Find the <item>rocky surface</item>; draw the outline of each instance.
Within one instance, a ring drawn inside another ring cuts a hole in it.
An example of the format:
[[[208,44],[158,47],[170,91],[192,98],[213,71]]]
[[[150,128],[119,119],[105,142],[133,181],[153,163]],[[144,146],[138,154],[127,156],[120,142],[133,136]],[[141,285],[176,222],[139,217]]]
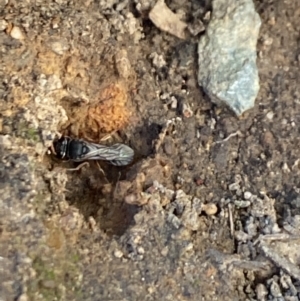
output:
[[[197,46],[201,25],[208,26],[212,3],[172,1],[167,7],[192,29],[191,36],[183,41],[155,27],[149,20],[149,13],[156,1],[38,1],[34,2],[1,1],[0,28],[0,99],[0,169],[1,185],[0,212],[0,300],[92,300],[223,300],[299,300],[299,218],[300,212],[299,189],[299,88],[298,77],[299,65],[298,24],[300,16],[299,4],[295,1],[269,3],[255,2],[256,8],[263,21],[258,44],[258,67],[261,83],[256,106],[243,118],[237,119],[232,112],[214,106],[199,89],[197,81]],[[131,166],[119,168],[100,162],[72,171],[76,164],[60,162],[46,153],[57,131],[68,131],[72,136],[85,135],[93,140],[100,138],[114,126],[120,130],[102,143],[124,142],[134,148],[137,157]],[[100,121],[103,131],[98,134],[95,124]],[[110,113],[99,116],[100,109]],[[94,117],[87,124],[86,115]]]
[[[255,11],[253,0],[233,1],[215,0],[211,2],[213,7],[211,19],[207,27],[205,35],[200,39],[198,47],[199,63],[198,82],[213,102],[228,105],[238,116],[253,107],[259,90],[259,81],[258,72],[256,64],[256,48],[261,21],[259,16]]]

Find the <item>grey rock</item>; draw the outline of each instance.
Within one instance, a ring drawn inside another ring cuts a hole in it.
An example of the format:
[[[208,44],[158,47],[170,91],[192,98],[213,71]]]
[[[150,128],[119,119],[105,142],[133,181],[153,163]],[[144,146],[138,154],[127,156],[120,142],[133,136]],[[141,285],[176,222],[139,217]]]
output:
[[[255,11],[252,0],[242,0],[238,1],[232,0],[214,0],[212,18],[207,28],[206,34],[200,39],[198,47],[199,63],[198,83],[209,96],[214,103],[219,104],[225,103],[238,115],[253,107],[259,88],[259,81],[258,72],[256,64],[256,45],[261,23],[260,17]]]

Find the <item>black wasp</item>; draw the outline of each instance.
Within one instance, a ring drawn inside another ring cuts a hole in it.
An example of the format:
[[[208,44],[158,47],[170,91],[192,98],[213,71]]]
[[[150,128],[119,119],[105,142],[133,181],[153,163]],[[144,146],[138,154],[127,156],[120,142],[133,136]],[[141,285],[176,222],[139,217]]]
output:
[[[80,162],[88,160],[102,160],[107,161],[112,164],[116,166],[124,166],[129,164],[132,162],[134,155],[134,151],[129,146],[122,144],[118,143],[111,146],[107,146],[99,144],[92,143],[79,139],[73,139],[69,137],[62,136],[59,140],[54,141],[53,146],[53,150],[57,158],[66,160],[70,160],[76,162]]]

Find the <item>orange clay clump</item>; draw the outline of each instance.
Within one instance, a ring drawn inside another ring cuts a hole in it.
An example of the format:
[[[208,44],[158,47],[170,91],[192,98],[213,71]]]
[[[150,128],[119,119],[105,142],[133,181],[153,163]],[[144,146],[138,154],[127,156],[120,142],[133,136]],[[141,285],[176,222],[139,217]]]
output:
[[[74,136],[88,140],[92,142],[99,142],[102,137],[109,133],[122,129],[128,124],[130,116],[131,115],[128,109],[127,104],[128,97],[126,88],[121,82],[117,82],[108,85],[102,90],[99,96],[99,103],[87,104],[82,103],[78,106],[70,108],[69,121],[64,127],[66,135]]]

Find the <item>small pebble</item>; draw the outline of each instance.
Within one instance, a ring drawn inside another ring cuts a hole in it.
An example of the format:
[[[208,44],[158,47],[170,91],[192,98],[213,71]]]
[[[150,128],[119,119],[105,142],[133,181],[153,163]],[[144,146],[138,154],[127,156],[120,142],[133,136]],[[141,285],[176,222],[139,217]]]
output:
[[[165,66],[166,64],[166,62],[163,56],[164,55],[160,55],[155,52],[151,54],[150,53],[150,57],[152,60],[153,65],[157,68],[161,68]]]
[[[165,247],[161,250],[161,255],[165,257],[166,256],[168,255],[169,249],[167,246]]]
[[[51,23],[51,25],[53,29],[57,29],[59,26],[60,19],[58,18],[54,18]]]
[[[237,189],[236,191],[236,195],[240,197],[244,194],[243,193],[241,189]]]
[[[205,30],[205,26],[204,25],[200,19],[197,19],[193,24],[189,24],[188,27],[189,32],[194,36],[195,36],[204,31]]]
[[[266,155],[263,153],[262,152],[259,156],[262,160],[266,160]]]
[[[266,115],[267,119],[272,120],[273,120],[274,114],[274,112],[272,111],[268,112]]]
[[[170,139],[166,139],[163,145],[164,153],[165,151],[166,155],[170,156],[176,153],[177,150],[172,139],[173,138],[167,137]]]
[[[158,0],[160,1],[156,1],[156,3],[153,7],[149,13],[149,18],[159,29],[167,32],[181,39],[185,39],[186,38],[186,34],[185,30],[187,26],[186,22],[181,21],[180,16],[171,11],[165,3],[164,0]]]
[[[155,292],[155,288],[151,287],[148,287],[147,290],[150,295],[154,293]],[[138,4],[140,4],[139,2]],[[137,4],[137,6],[138,6],[138,5]]]
[[[8,135],[0,135],[0,145],[5,147],[6,149],[10,149],[12,148],[12,144],[11,137]]]
[[[177,108],[178,103],[177,99],[173,96],[171,98],[171,109],[176,110]]]
[[[208,215],[215,215],[217,213],[218,209],[216,205],[212,203],[208,203],[210,204],[203,204],[202,207],[203,211]]]
[[[269,37],[265,39],[263,43],[264,43],[265,46],[269,46],[272,45],[273,41],[273,40],[274,39]]]
[[[244,198],[245,200],[249,200],[251,198],[252,194],[251,192],[247,191],[245,192],[244,193]]]
[[[257,285],[255,289],[257,297],[258,300],[260,301],[265,300],[265,298],[268,294],[267,288],[262,284],[261,283]]]
[[[0,20],[0,31],[3,31],[7,28],[8,24],[5,20]]]
[[[207,11],[203,19],[205,21],[209,21],[211,18],[211,11]]]
[[[205,182],[202,178],[198,177],[196,177],[195,180],[194,179],[196,185],[198,186],[202,186]]]
[[[24,38],[24,36],[20,28],[16,26],[14,26],[11,31],[10,34],[11,37],[18,40],[23,40]]]
[[[254,221],[254,219],[251,215],[246,222],[246,224],[244,228],[244,229],[249,235],[253,237],[253,236],[257,235],[257,226]]]
[[[189,105],[184,103],[182,109],[182,113],[184,117],[189,118],[192,116],[193,116],[193,112],[190,107]]]
[[[63,39],[59,40],[54,40],[50,43],[50,47],[53,52],[59,55],[63,55],[65,52],[69,50],[69,46],[67,41]]]
[[[291,171],[286,162],[285,162],[282,167],[283,172],[287,173],[291,172]]]
[[[289,277],[289,276],[284,274],[284,276],[283,274],[280,278],[280,284],[282,287],[282,288],[286,290],[289,289],[289,284],[291,281]]]
[[[35,146],[35,150],[37,154],[42,155],[45,153],[45,149],[43,143],[39,142],[37,142]]]
[[[265,131],[267,132],[263,133],[261,138],[262,140],[262,144],[266,147],[272,147],[274,145],[275,141],[275,139],[273,133],[270,131]]]
[[[137,250],[138,254],[139,254],[143,255],[145,252],[144,248],[142,247],[138,247]]]
[[[42,281],[42,284],[44,288],[53,289],[54,289],[56,285],[55,282],[56,281],[50,280],[46,280]]]
[[[130,78],[133,74],[133,72],[130,61],[128,58],[128,54],[126,50],[124,49],[120,49],[115,55],[115,65],[117,70],[120,77],[126,80]]]
[[[240,189],[240,187],[239,183],[235,182],[237,183],[233,183],[228,186],[228,189],[231,191],[235,191],[239,189]]]
[[[17,300],[20,301],[27,301],[28,299],[28,298],[27,294],[23,293],[25,294],[20,295]]]
[[[123,252],[119,250],[115,250],[114,252],[114,256],[117,258],[121,258],[123,256]]]
[[[268,24],[272,26],[276,24],[276,20],[274,16],[270,17],[270,19],[268,20]]]
[[[272,281],[271,285],[270,286],[270,291],[272,296],[276,298],[278,298],[282,296],[282,295],[279,285],[276,281]]]
[[[135,194],[130,194],[126,196],[125,197],[125,202],[128,204],[136,204],[137,202],[137,198]]]
[[[180,225],[181,225],[181,221],[180,220],[177,216],[172,213],[170,213],[167,218],[167,221],[173,225],[175,227],[173,228],[179,229]]]
[[[234,177],[234,183],[241,183],[242,179],[241,175],[240,174],[236,174]]]
[[[290,276],[286,274],[283,274],[280,279],[280,282],[283,288],[289,289],[289,291],[292,296],[296,296],[298,292],[297,288],[294,285]],[[284,285],[283,283],[284,281]]]
[[[281,233],[281,230],[277,223],[274,223],[274,224],[271,229],[272,234]]]
[[[244,232],[239,230],[240,231],[236,231],[235,233],[235,237],[237,241],[241,242],[245,242],[250,238],[251,238],[248,234]]]
[[[193,250],[194,246],[193,243],[190,243],[183,249],[187,252]]]

